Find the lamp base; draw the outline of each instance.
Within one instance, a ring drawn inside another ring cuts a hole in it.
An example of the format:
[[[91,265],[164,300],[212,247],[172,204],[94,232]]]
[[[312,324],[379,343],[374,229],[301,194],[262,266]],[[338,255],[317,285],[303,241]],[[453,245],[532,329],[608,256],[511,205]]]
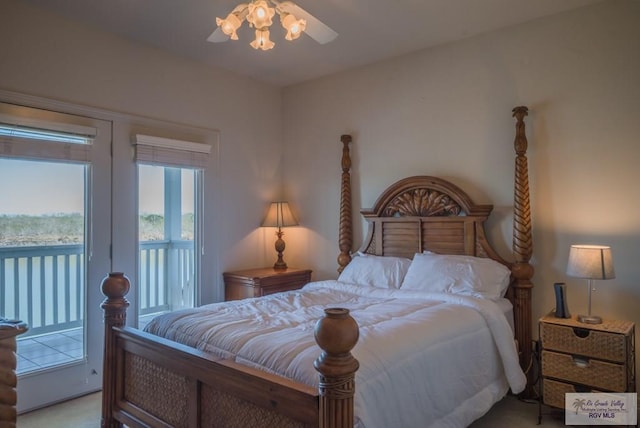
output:
[[[273,267],[274,269],[279,270],[286,270],[288,267],[286,263],[280,259],[273,265]]]
[[[595,315],[578,315],[577,318],[578,322],[584,323],[587,324],[601,324],[603,319],[599,316]]]
[[[283,252],[285,248],[285,243],[282,237],[284,233],[279,229],[276,233],[278,238],[275,243],[275,248],[278,255],[277,261],[274,265],[274,269],[278,270],[282,270],[287,269],[287,265],[283,259]]]

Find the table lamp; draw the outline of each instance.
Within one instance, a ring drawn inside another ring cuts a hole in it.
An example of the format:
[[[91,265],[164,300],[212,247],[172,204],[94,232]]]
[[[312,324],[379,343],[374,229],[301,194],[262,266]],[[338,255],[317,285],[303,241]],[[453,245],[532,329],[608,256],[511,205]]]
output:
[[[266,217],[262,223],[261,227],[277,227],[278,229],[276,233],[277,239],[275,242],[275,248],[278,255],[277,261],[274,265],[274,269],[286,269],[287,265],[283,259],[283,252],[285,248],[285,243],[281,236],[285,235],[282,231],[282,227],[297,226],[298,222],[291,212],[288,202],[281,201],[279,202],[272,202]]]
[[[589,245],[572,245],[570,249],[569,258],[566,273],[570,276],[578,278],[583,278],[588,280],[588,311],[587,315],[578,315],[577,319],[580,322],[590,324],[598,324],[602,323],[602,318],[596,315],[591,315],[591,296],[594,279],[602,280],[615,278],[611,249],[609,246]]]

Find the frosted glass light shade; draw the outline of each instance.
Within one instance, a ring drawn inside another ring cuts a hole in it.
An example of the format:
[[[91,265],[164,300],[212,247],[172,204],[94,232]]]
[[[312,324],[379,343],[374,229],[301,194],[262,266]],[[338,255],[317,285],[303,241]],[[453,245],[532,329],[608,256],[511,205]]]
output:
[[[300,34],[305,30],[306,26],[306,21],[303,19],[297,19],[291,14],[283,14],[284,18],[281,18],[282,25],[287,31],[285,38],[287,40],[294,40],[299,38]]]
[[[241,25],[241,21],[234,13],[230,13],[224,20],[220,18],[216,18],[216,23],[221,29],[223,33],[229,36],[233,40],[239,40],[236,31]]]
[[[260,29],[255,31],[256,39],[249,44],[255,49],[268,50],[272,49],[275,45],[275,43],[269,39],[270,31],[264,29]]]
[[[272,25],[272,19],[275,13],[275,8],[270,8],[266,0],[261,0],[252,2],[248,6],[248,14],[246,18],[249,23],[256,29],[262,29],[268,27]]]

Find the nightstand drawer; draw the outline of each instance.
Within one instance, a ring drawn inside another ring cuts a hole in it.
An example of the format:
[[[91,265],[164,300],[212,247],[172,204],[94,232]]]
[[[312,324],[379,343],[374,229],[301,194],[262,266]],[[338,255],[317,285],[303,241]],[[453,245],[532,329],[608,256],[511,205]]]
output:
[[[542,371],[545,377],[551,377],[564,380],[569,382],[581,384],[612,391],[625,391],[627,387],[626,368],[623,364],[617,364],[591,359],[584,359],[567,354],[564,354],[543,350],[542,355]]]
[[[601,359],[623,363],[626,361],[628,355],[627,344],[627,338],[622,334],[601,331],[585,328],[567,326],[548,323],[542,323],[541,328],[541,333],[542,347],[547,349]]]
[[[307,269],[290,268],[277,270],[272,268],[259,268],[239,271],[223,273],[225,288],[225,300],[232,300],[264,296],[280,292],[298,289],[311,281],[311,270]]]
[[[287,275],[277,276],[271,276],[262,278],[259,280],[259,284],[263,289],[263,295],[270,294],[285,290],[289,290],[300,287],[310,282],[310,271],[301,271],[299,272],[291,273]]]
[[[602,392],[595,389],[588,388],[544,378],[542,382],[543,386],[542,391],[544,404],[559,408],[565,408],[565,393],[588,392]]]

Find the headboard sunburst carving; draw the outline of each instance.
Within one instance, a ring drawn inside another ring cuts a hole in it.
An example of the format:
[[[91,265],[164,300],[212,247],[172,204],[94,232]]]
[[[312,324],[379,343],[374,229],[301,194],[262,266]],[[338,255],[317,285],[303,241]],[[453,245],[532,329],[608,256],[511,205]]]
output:
[[[415,216],[421,217],[446,216],[453,216],[458,215],[461,211],[461,207],[447,195],[435,190],[427,189],[414,189],[399,195],[389,203],[382,213],[386,217]]]

